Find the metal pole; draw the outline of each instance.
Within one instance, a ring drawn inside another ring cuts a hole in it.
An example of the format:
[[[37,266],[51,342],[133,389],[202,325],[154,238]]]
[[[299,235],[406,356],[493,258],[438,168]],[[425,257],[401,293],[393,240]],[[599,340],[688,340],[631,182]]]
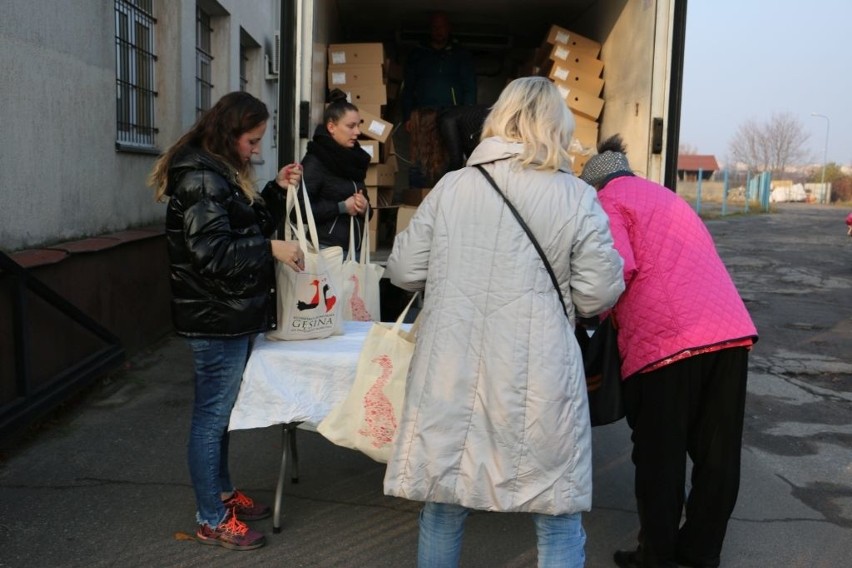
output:
[[[822,199],[823,204],[828,202],[828,193],[826,190],[825,181],[825,177],[827,161],[827,153],[829,136],[830,120],[828,116],[817,113],[811,113],[811,116],[822,118],[826,120],[826,129],[823,160],[821,181]]]
[[[295,32],[297,28],[296,23],[296,3],[292,0],[283,0],[279,2],[280,10],[279,30],[280,36],[280,58],[278,106],[278,169],[296,160],[295,120],[296,96],[295,88],[296,82],[296,41]]]
[[[696,211],[700,216],[701,212],[701,196],[702,184],[703,170],[699,167],[698,173],[696,191]]]
[[[729,187],[729,171],[726,166],[724,173],[724,180],[723,191],[721,215],[725,216],[727,212],[727,202]]]

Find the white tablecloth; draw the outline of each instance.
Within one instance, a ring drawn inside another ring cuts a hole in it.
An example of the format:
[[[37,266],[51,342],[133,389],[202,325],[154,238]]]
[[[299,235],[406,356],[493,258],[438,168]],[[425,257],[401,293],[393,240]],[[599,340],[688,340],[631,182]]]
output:
[[[261,335],[257,337],[245,371],[239,394],[231,415],[229,429],[233,430],[263,427],[294,422],[304,422],[314,427],[329,413],[333,406],[343,401],[348,393],[354,380],[361,347],[373,322],[345,322],[343,335],[326,338],[300,341],[279,341],[267,340]],[[406,324],[403,329],[411,328]]]

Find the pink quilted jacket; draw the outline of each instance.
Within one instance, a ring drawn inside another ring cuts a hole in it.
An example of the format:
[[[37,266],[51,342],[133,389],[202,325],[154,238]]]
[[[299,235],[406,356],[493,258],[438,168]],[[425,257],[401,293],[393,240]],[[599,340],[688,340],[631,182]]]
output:
[[[618,342],[622,360],[622,377],[627,378],[660,361],[689,350],[707,347],[735,340],[757,339],[757,332],[748,312],[715,248],[712,238],[704,224],[687,203],[667,188],[639,177],[625,176],[610,181],[597,195],[609,217],[615,246],[623,258],[626,289],[613,310],[619,331]]]

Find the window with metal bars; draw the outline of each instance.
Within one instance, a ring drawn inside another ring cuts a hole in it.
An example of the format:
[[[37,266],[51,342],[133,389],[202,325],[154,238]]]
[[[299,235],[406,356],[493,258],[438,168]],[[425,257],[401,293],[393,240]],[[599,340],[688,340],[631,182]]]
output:
[[[157,93],[155,89],[155,65],[157,58],[154,52],[154,37],[156,21],[152,11],[153,0],[115,0],[116,75],[117,147],[153,148],[156,142],[155,107]]]
[[[197,6],[196,11],[196,104],[197,117],[212,106],[212,63],[213,59],[211,46],[212,28],[210,15],[201,8]]]
[[[247,68],[249,59],[248,54],[248,48],[244,45],[240,44],[240,63],[239,76],[240,90],[244,92],[248,90],[248,85]]]

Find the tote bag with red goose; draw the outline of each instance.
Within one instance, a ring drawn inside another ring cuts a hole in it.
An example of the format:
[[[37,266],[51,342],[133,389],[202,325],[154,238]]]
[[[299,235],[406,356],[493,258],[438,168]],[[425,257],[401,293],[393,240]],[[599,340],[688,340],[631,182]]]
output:
[[[315,224],[308,194],[303,182],[302,191],[310,239],[306,236],[305,226],[297,198],[297,190],[292,185],[288,187],[285,218],[285,239],[297,239],[304,258],[304,271],[296,272],[284,263],[276,261],[276,276],[278,288],[277,303],[278,328],[265,334],[268,339],[287,340],[319,339],[343,333],[343,321],[340,297],[342,289],[341,285],[343,253],[342,247],[331,247],[320,249]],[[296,228],[289,221],[291,211],[295,211]]]

